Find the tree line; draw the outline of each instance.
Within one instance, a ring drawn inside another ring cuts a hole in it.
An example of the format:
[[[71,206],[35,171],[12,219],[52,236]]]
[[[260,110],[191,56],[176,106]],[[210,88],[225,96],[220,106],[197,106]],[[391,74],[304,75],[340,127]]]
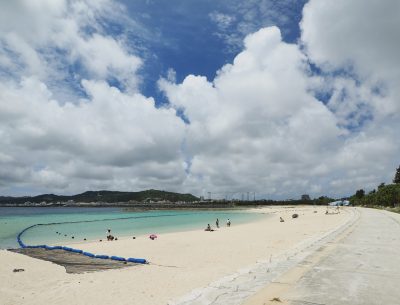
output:
[[[394,207],[398,207],[400,204],[400,165],[396,170],[396,172],[393,180],[393,184],[388,184],[382,183],[375,189],[366,194],[366,192],[362,189],[357,190],[355,194],[350,197],[350,201],[353,205],[372,206]]]

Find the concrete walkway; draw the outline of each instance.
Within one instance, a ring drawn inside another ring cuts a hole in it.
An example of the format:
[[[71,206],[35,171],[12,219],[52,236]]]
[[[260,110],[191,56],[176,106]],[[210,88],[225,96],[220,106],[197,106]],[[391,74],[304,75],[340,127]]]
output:
[[[346,304],[359,305],[396,305],[400,304],[400,214],[396,214],[372,209],[358,209],[362,214],[355,226],[351,228],[346,236],[334,242],[333,246],[317,263],[312,266],[302,276],[281,298],[293,305],[321,305],[342,305]]]

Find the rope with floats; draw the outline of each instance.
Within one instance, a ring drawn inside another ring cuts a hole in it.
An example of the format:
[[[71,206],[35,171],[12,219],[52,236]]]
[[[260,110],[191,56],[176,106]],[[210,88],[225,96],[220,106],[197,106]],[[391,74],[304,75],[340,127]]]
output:
[[[143,264],[149,264],[148,260],[141,258],[133,258],[131,257],[127,258],[119,256],[112,256],[101,254],[96,254],[79,249],[77,249],[65,246],[50,246],[45,244],[39,245],[28,245],[23,242],[22,237],[27,231],[35,227],[40,226],[45,226],[65,224],[88,223],[105,221],[118,220],[136,219],[143,218],[168,217],[178,216],[183,215],[190,215],[188,214],[169,214],[165,215],[157,215],[135,216],[130,217],[110,218],[92,220],[76,221],[64,222],[42,223],[32,225],[25,228],[17,235],[17,242],[21,248],[42,248],[48,250],[61,250],[74,253],[81,254],[88,257],[96,259],[107,259],[124,262],[129,262]]]

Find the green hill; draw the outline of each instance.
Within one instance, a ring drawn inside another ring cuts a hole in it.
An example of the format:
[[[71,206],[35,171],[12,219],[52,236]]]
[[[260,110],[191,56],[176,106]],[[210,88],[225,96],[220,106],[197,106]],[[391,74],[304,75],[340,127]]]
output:
[[[136,202],[165,201],[175,202],[179,201],[188,202],[198,201],[198,198],[190,194],[184,194],[155,190],[148,190],[137,192],[129,192],[107,191],[104,190],[100,191],[88,191],[80,194],[69,196],[46,194],[30,197],[31,196],[17,197],[0,197],[0,204],[22,204],[26,202],[37,203],[45,202],[50,203],[71,201],[84,203],[95,202],[111,203],[124,202],[128,202],[132,201]]]

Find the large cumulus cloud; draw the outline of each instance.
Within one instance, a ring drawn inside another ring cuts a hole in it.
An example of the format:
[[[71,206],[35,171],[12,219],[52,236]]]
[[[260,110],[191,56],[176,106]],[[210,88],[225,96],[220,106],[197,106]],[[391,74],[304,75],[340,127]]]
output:
[[[259,30],[245,39],[245,49],[235,58],[233,63],[223,67],[213,82],[208,82],[204,77],[190,75],[180,85],[163,80],[159,84],[174,105],[183,109],[189,120],[186,152],[190,159],[190,175],[186,184],[195,188],[199,183],[207,189],[213,189],[221,193],[227,193],[234,189],[239,192],[252,191],[265,195],[270,194],[285,196],[308,190],[319,191],[323,186],[318,181],[332,169],[328,162],[341,143],[339,139],[345,132],[338,126],[336,118],[329,109],[310,94],[307,60],[305,56],[296,45],[283,42],[278,28],[272,27]]]
[[[255,191],[265,196],[294,197],[303,192],[310,192],[314,195],[326,194],[336,196],[351,194],[356,188],[365,187],[371,189],[381,182],[390,182],[400,151],[400,142],[396,131],[400,130],[399,115],[399,94],[398,87],[400,62],[397,55],[400,49],[397,29],[399,25],[399,4],[392,2],[334,1],[310,1],[304,9],[301,40],[298,45],[284,43],[276,27],[265,28],[246,37],[244,50],[235,59],[233,64],[224,66],[211,83],[201,76],[188,76],[180,85],[163,80],[159,83],[172,103],[183,109],[191,122],[188,131],[187,152],[191,171],[185,185],[192,187],[199,185],[227,195],[231,190],[239,192]]]
[[[280,29],[274,26],[260,29],[246,36],[243,49],[232,62],[222,67],[212,81],[197,75],[189,75],[179,84],[171,77],[159,80],[159,86],[171,104],[156,108],[154,99],[140,94],[142,59],[136,54],[134,41],[127,41],[123,33],[109,33],[107,24],[119,24],[120,28],[136,26],[118,3],[109,1],[30,1],[2,2],[0,7],[0,187],[3,192],[75,192],[90,189],[137,190],[147,188],[159,188],[205,195],[209,190],[217,197],[240,197],[240,193],[255,192],[261,197],[284,198],[297,197],[301,194],[340,196],[350,194],[360,187],[372,188],[381,182],[389,182],[400,155],[400,139],[396,133],[400,129],[399,52],[399,4],[395,1],[310,1],[305,7],[301,27],[301,37],[297,43],[288,43],[282,40]],[[221,15],[214,15],[224,22],[231,22]],[[183,119],[175,114],[182,112]]]
[[[336,162],[345,166],[346,171],[344,177],[331,180],[336,185],[344,185],[373,188],[379,182],[391,182],[394,170],[399,162],[400,148],[400,138],[396,135],[400,127],[400,90],[398,84],[400,80],[400,60],[397,55],[400,51],[400,38],[398,30],[400,23],[400,5],[398,1],[311,1],[304,7],[302,23],[302,43],[310,60],[322,70],[321,89],[330,95],[326,106],[339,118],[339,123],[349,129],[349,135],[342,150],[336,157]]]
[[[0,25],[0,63],[2,70],[0,88],[0,140],[2,147],[0,158],[0,184],[5,190],[18,188],[39,191],[71,192],[89,189],[105,188],[131,190],[153,187],[176,189],[184,178],[184,169],[180,151],[183,138],[184,122],[176,116],[175,110],[167,108],[156,108],[154,100],[141,95],[137,88],[140,78],[137,73],[142,61],[127,47],[122,37],[110,37],[102,27],[105,17],[108,21],[125,16],[117,4],[107,1],[19,1],[15,2],[1,2],[2,21]],[[112,81],[118,82],[119,88],[111,86]]]

